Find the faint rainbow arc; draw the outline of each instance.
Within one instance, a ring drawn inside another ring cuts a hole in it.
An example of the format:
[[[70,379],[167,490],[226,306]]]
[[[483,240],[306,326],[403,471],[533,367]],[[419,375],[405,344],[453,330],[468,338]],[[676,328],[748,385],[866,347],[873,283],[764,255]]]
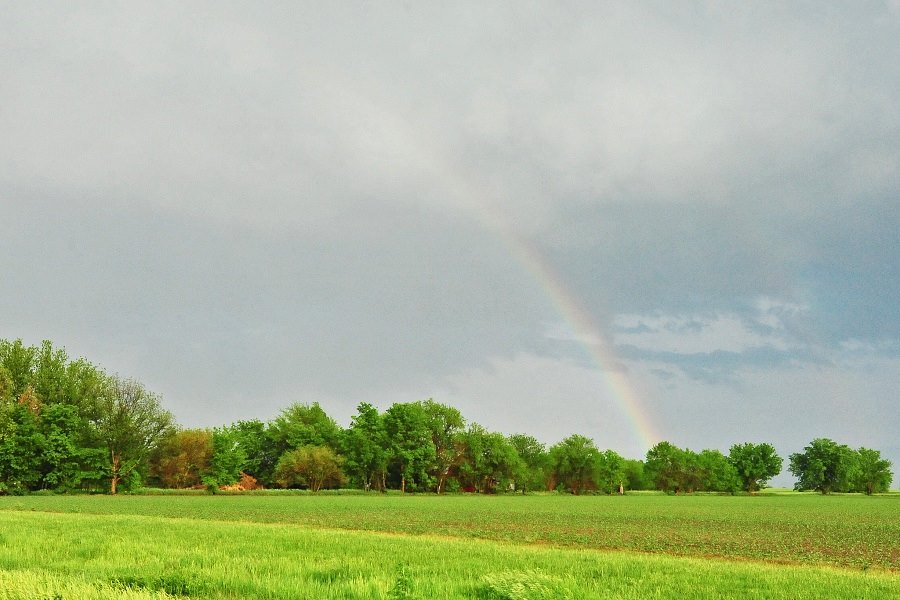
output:
[[[491,227],[503,240],[512,255],[536,280],[550,299],[556,310],[575,334],[576,339],[599,371],[613,399],[626,416],[644,449],[649,449],[661,439],[655,427],[647,415],[647,411],[624,371],[614,367],[617,360],[614,354],[607,346],[591,314],[582,307],[577,299],[538,249],[510,229],[497,224],[495,219],[490,219],[496,225]]]
[[[661,439],[647,415],[647,411],[624,372],[615,368],[616,359],[590,314],[584,308],[538,249],[516,233],[508,224],[508,220],[493,210],[487,194],[461,174],[430,145],[426,143],[407,119],[366,99],[358,98],[359,106],[372,110],[373,122],[383,122],[388,130],[406,145],[412,165],[428,175],[431,182],[443,182],[444,186],[467,210],[482,227],[497,235],[505,244],[514,258],[538,282],[562,318],[573,331],[577,339],[599,371],[612,397],[629,421],[639,441],[648,449]]]

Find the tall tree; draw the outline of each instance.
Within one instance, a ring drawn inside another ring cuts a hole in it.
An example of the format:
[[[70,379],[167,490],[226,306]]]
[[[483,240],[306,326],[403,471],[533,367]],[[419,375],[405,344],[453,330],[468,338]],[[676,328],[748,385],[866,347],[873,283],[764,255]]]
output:
[[[729,452],[729,460],[736,470],[743,489],[748,492],[753,493],[757,492],[773,477],[777,476],[782,470],[783,460],[776,452],[773,446],[767,443],[754,444],[748,443],[732,445]]]
[[[13,400],[14,394],[14,385],[13,380],[7,368],[0,363],[0,402]],[[0,343],[2,343],[1,339]]]
[[[552,447],[549,452],[551,465],[557,482],[576,495],[588,490],[595,489],[597,485],[596,478],[598,464],[600,453],[593,441],[582,435],[575,434],[566,438]]]
[[[446,481],[450,474],[451,468],[457,463],[457,446],[454,439],[465,427],[465,421],[458,409],[428,399],[421,404],[426,415],[426,419],[434,448],[434,460],[431,475],[435,482],[436,487],[435,491],[439,494],[443,492]]]
[[[698,489],[706,491],[735,493],[741,485],[737,470],[725,455],[721,451],[713,449],[705,449],[696,455],[696,467],[698,471],[700,483]]]
[[[80,488],[85,481],[93,481],[103,478],[103,454],[101,450],[90,445],[86,439],[87,424],[75,405],[60,402],[54,404],[44,405],[40,415],[39,427],[43,436],[41,480],[41,487],[58,491],[71,491]]]
[[[687,452],[666,441],[661,441],[647,452],[644,470],[647,477],[652,482],[656,489],[666,492],[672,492],[679,493],[687,490],[689,485],[688,476],[690,471],[689,456]]]
[[[233,435],[246,457],[244,465],[244,472],[252,476],[265,485],[271,485],[275,483],[274,472],[277,462],[280,456],[278,444],[271,434],[271,429],[264,423],[256,418],[252,420],[242,420],[230,426]]]
[[[524,495],[528,490],[541,489],[546,486],[548,456],[545,446],[534,437],[524,434],[512,434],[508,439],[520,458],[519,468],[514,477],[514,483],[516,491],[521,491]]]
[[[18,397],[31,385],[35,359],[37,348],[25,346],[20,339],[14,341],[0,340],[0,366],[4,367],[12,385],[11,396]]]
[[[409,486],[423,491],[429,489],[433,482],[430,473],[434,472],[435,452],[428,416],[420,402],[412,403],[395,403],[384,412],[384,425],[389,447],[389,466],[399,481],[401,491],[405,492]]]
[[[643,461],[636,459],[625,459],[623,466],[625,477],[625,482],[624,486],[626,490],[644,490],[653,489],[653,484],[647,480],[645,473]]]
[[[313,492],[317,492],[323,487],[338,486],[343,480],[341,469],[342,459],[328,446],[304,446],[288,452],[280,458],[276,468],[276,479],[282,487],[290,487],[294,485],[305,485]]]
[[[173,432],[162,440],[153,454],[151,460],[150,472],[163,486],[171,488],[188,488],[200,485],[211,469],[211,461],[213,453],[212,432],[206,429],[186,429]]]
[[[41,407],[38,401],[26,391],[18,399],[4,401],[0,407],[0,493],[23,493],[29,490],[37,489],[40,485],[45,439],[39,429],[39,412]]]
[[[817,438],[804,448],[804,452],[792,454],[790,458],[790,471],[797,479],[795,490],[815,490],[825,494],[833,492],[849,491],[856,466],[856,453],[846,445],[839,444],[828,438]]]
[[[304,446],[327,446],[337,451],[339,447],[341,430],[337,423],[316,402],[310,405],[295,403],[283,410],[279,416],[275,418],[269,426],[269,434],[275,442],[278,454]]]
[[[174,422],[172,415],[162,407],[157,396],[135,380],[109,376],[105,391],[96,399],[92,417],[96,438],[105,450],[108,461],[106,466],[110,484],[110,493],[115,494],[122,479],[140,471],[149,455],[173,428]]]
[[[212,454],[210,462],[210,472],[204,482],[209,486],[216,486],[231,485],[237,482],[240,478],[247,461],[247,456],[245,450],[241,444],[241,439],[239,431],[232,427],[220,427],[214,429],[212,433]]]
[[[854,484],[855,491],[859,491],[869,495],[876,493],[888,491],[892,481],[891,462],[881,457],[880,451],[861,447],[857,451],[857,466]]]
[[[34,349],[33,371],[30,378],[30,383],[44,404],[53,404],[70,401],[68,385],[68,357],[64,349],[55,349],[50,341],[44,340],[40,347]]]
[[[489,431],[476,423],[472,423],[466,430],[457,435],[460,458],[458,469],[458,476],[462,487],[472,488],[481,493],[494,493],[499,486],[504,486],[511,482],[516,473],[521,470],[522,462],[514,447],[502,434]]]
[[[621,485],[624,489],[625,471],[625,463],[623,458],[619,454],[609,448],[608,450],[598,453],[595,474],[595,479],[598,489],[608,494],[612,494],[617,492]]]
[[[360,403],[357,408],[357,414],[351,418],[351,425],[343,432],[342,453],[345,458],[344,471],[359,485],[367,491],[373,488],[383,490],[385,486],[385,479],[389,456],[387,438],[383,418],[375,407],[367,403]]]

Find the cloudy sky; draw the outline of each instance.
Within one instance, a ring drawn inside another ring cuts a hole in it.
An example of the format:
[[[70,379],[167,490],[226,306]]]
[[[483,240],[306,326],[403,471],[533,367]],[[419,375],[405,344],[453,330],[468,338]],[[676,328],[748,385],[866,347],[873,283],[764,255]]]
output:
[[[528,432],[551,444],[576,431],[634,458],[660,438],[698,450],[745,441],[772,441],[784,457],[820,436],[879,449],[900,465],[900,68],[900,3],[893,1],[837,3],[595,3],[225,3],[6,3],[0,19],[0,337],[36,343],[45,338],[106,368],[147,383],[184,426],[215,426],[246,418],[270,419],[291,402],[319,402],[344,425],[361,400],[381,406],[432,397],[495,430]]]

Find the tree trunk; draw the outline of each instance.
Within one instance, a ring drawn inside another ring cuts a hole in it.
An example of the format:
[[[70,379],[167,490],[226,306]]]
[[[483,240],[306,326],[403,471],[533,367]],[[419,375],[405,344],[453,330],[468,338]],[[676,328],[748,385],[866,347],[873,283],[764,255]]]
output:
[[[401,478],[401,492],[404,493],[405,493],[405,475],[402,475]]]
[[[121,457],[111,451],[111,473],[110,494],[115,495],[117,491],[117,485],[120,479]]]

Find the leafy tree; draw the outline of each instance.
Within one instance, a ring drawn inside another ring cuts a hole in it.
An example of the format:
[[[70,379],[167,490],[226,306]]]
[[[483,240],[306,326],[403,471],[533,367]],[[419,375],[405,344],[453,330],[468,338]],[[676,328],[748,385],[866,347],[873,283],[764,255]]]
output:
[[[490,432],[474,422],[462,433],[458,435],[460,460],[458,468],[458,477],[462,486],[483,493],[494,493],[499,486],[511,481],[517,471],[521,471],[521,460],[514,447],[502,434]]]
[[[375,407],[367,403],[360,403],[357,408],[357,414],[351,418],[350,427],[343,432],[342,453],[345,458],[344,469],[364,490],[368,491],[373,488],[384,490],[389,455],[387,437],[382,416]]]
[[[93,409],[92,419],[97,440],[106,453],[106,470],[110,483],[110,493],[115,495],[120,481],[134,473],[139,474],[147,458],[156,447],[172,431],[174,421],[172,415],[161,407],[159,398],[135,380],[109,376],[105,389],[96,400]]]
[[[644,490],[653,489],[653,484],[647,480],[645,473],[643,461],[635,459],[625,459],[623,465],[625,480],[624,486],[626,490]]]
[[[512,434],[508,439],[520,458],[519,469],[514,475],[514,485],[516,490],[525,493],[529,490],[544,488],[546,481],[546,471],[548,459],[548,455],[544,445],[535,438],[524,434]]]
[[[11,376],[7,368],[0,363],[0,402],[11,401],[14,396],[14,384]]]
[[[96,399],[105,392],[108,385],[108,376],[95,366],[82,358],[69,363],[66,368],[65,381],[65,394],[66,402],[78,408],[80,414],[87,416],[92,415],[96,408]]]
[[[11,396],[19,397],[31,384],[34,365],[37,349],[33,347],[26,347],[20,339],[12,342],[0,339],[0,364],[5,370],[12,384]]]
[[[430,473],[434,471],[435,457],[435,448],[432,441],[432,434],[428,415],[420,402],[412,403],[395,403],[384,412],[384,425],[388,442],[389,460],[389,467],[399,481],[401,491],[405,492],[408,485],[421,490],[429,489],[433,483]]]
[[[552,447],[549,452],[551,465],[557,482],[566,489],[577,495],[587,490],[595,489],[597,485],[596,478],[598,462],[600,453],[592,440],[584,436],[576,434],[568,437]]]
[[[39,427],[43,435],[41,482],[43,487],[60,491],[70,491],[80,488],[84,480],[96,480],[101,478],[103,473],[103,454],[101,450],[87,444],[84,438],[87,427],[85,420],[74,405],[61,402],[45,406],[40,414]]]
[[[825,494],[837,491],[849,491],[856,465],[856,453],[847,446],[839,444],[830,439],[824,438],[817,438],[804,448],[804,452],[792,454],[790,458],[790,471],[798,479],[794,487],[798,490],[815,490]]]
[[[625,462],[623,458],[613,450],[607,450],[598,454],[596,467],[595,478],[598,489],[603,491],[608,494],[612,494],[618,491],[620,486],[624,487],[625,471]]]
[[[342,459],[328,446],[304,446],[288,452],[279,459],[275,472],[277,482],[284,488],[296,485],[305,485],[313,492],[317,492],[323,487],[339,486],[343,480],[341,469]]]
[[[868,496],[874,493],[887,492],[892,481],[891,462],[881,458],[880,451],[861,447],[857,451],[857,467],[855,475],[854,490],[863,492]]]
[[[84,480],[98,478],[98,452],[90,435],[90,424],[86,416],[86,398],[94,399],[97,386],[86,386],[85,381],[99,381],[97,370],[83,359],[70,363],[64,349],[54,349],[51,342],[45,341],[38,347],[27,347],[19,340],[12,342],[0,340],[0,402],[6,402],[7,428],[5,434],[6,443],[14,444],[0,461],[6,464],[7,481],[16,480],[11,489],[44,489],[67,490],[79,488]],[[26,411],[10,410],[8,403],[14,401]],[[12,476],[13,470],[20,475]]]
[[[436,485],[435,491],[439,494],[443,492],[446,481],[450,474],[451,468],[457,463],[457,450],[455,439],[458,433],[462,431],[465,425],[465,421],[458,409],[428,399],[421,404],[426,416],[426,421],[431,434],[432,445],[434,446],[434,457],[433,466],[430,474]]]
[[[729,452],[729,461],[735,468],[743,489],[748,492],[754,493],[760,490],[771,478],[776,476],[781,472],[783,460],[776,452],[773,446],[767,443],[756,444],[748,443],[732,445]]]
[[[705,491],[726,492],[732,493],[738,490],[740,486],[740,481],[737,470],[725,455],[718,450],[705,449],[696,455],[696,464],[699,474],[700,484],[698,488]]]
[[[33,359],[33,369],[29,383],[44,404],[54,404],[64,402],[69,402],[68,385],[67,386],[68,374],[67,369],[68,357],[64,349],[54,349],[51,342],[44,340],[40,348],[34,348]]]
[[[213,451],[212,432],[206,429],[187,429],[172,432],[161,441],[151,459],[150,473],[159,480],[163,486],[171,488],[188,488],[199,486],[210,471]]]
[[[210,472],[204,483],[215,486],[232,485],[239,480],[247,460],[247,455],[241,444],[241,438],[238,431],[230,427],[221,427],[213,429],[212,436],[212,454],[210,462]]]
[[[644,469],[647,477],[659,491],[678,493],[687,490],[689,485],[688,476],[690,469],[690,462],[689,453],[666,441],[661,441],[647,452]]]
[[[687,493],[692,493],[696,491],[704,489],[704,474],[700,455],[689,449],[681,449],[683,460],[683,467],[680,476],[681,485],[680,490]]]
[[[0,408],[0,493],[22,493],[31,489],[37,489],[41,479],[42,457],[45,440],[38,427],[38,413],[32,403],[18,401],[7,401]]]
[[[286,408],[269,426],[269,435],[275,442],[277,454],[304,446],[327,446],[336,451],[339,449],[341,430],[337,423],[316,402],[310,405],[295,403]]]
[[[231,434],[235,439],[246,457],[243,471],[266,485],[274,484],[274,471],[280,454],[278,448],[278,444],[271,434],[270,428],[259,419],[252,420],[242,420],[230,426]]]

